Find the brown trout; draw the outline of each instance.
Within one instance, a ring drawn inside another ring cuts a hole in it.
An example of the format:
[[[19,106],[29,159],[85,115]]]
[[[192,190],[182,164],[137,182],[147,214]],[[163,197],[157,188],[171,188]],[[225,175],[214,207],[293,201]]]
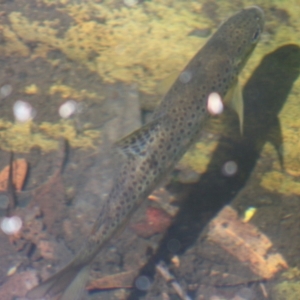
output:
[[[86,283],[91,262],[103,247],[121,227],[125,225],[131,215],[172,169],[182,156],[199,136],[204,125],[210,116],[207,110],[207,103],[208,97],[212,92],[216,92],[224,99],[231,97],[241,122],[242,118],[241,92],[236,92],[237,77],[256,45],[263,29],[264,23],[264,16],[262,10],[257,7],[251,7],[242,10],[225,21],[205,45],[188,64],[168,92],[155,112],[152,121],[115,144],[114,152],[119,162],[119,171],[115,178],[113,187],[95,223],[92,231],[83,247],[71,262],[63,269],[38,286],[29,291],[27,295],[28,299],[38,299],[47,296],[62,294],[61,300],[74,300],[79,298]]]

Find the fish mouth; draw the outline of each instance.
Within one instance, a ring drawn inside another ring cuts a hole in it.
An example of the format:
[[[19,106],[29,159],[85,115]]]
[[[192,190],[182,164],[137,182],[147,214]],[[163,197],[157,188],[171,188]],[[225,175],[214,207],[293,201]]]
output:
[[[262,9],[258,6],[254,6],[256,5],[245,8],[245,10],[250,10],[248,11],[252,10],[256,15],[255,18],[258,24],[259,26],[260,24],[261,30],[262,30],[264,26],[265,19],[265,15],[263,9]]]

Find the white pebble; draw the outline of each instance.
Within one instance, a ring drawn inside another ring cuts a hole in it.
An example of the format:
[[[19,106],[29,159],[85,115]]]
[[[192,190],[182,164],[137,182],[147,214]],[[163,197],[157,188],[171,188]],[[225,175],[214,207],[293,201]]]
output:
[[[6,97],[10,95],[12,91],[12,86],[8,84],[3,85],[0,89],[0,92],[2,97]]]
[[[11,276],[16,273],[18,267],[16,265],[10,268],[9,269],[6,275],[9,276]]]
[[[237,162],[231,161],[226,162],[223,166],[222,171],[223,175],[227,176],[231,176],[235,175],[238,169],[238,167],[236,163]]]
[[[18,216],[14,216],[12,217],[6,217],[2,220],[1,224],[1,228],[4,233],[8,235],[12,235],[15,234],[21,229],[22,225],[22,221]]]
[[[224,108],[224,106],[221,98],[219,94],[215,92],[212,92],[209,96],[208,98],[207,105],[208,112],[212,115],[217,115],[222,113]]]
[[[13,111],[16,121],[21,122],[26,122],[34,118],[35,114],[35,111],[30,104],[24,101],[20,100],[19,100],[17,101],[16,101],[13,107]]]
[[[59,115],[63,118],[68,118],[73,114],[76,112],[78,104],[73,100],[69,100],[67,101],[59,107]]]

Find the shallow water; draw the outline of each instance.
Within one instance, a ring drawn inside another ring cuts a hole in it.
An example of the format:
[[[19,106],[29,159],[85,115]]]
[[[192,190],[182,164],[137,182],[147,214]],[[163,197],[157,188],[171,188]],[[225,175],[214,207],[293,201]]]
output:
[[[193,299],[286,299],[297,299],[300,287],[299,233],[300,195],[299,129],[300,57],[300,5],[295,1],[177,1],[173,0],[139,1],[111,1],[33,0],[23,2],[2,0],[0,4],[1,29],[0,34],[0,150],[0,169],[10,163],[10,151],[14,152],[14,159],[23,158],[28,162],[29,168],[22,192],[15,192],[16,205],[9,210],[10,215],[19,215],[23,222],[22,232],[9,237],[1,231],[0,268],[0,299],[23,297],[30,285],[35,285],[39,277],[45,279],[65,265],[78,250],[85,239],[112,184],[113,163],[107,154],[113,142],[137,128],[147,119],[162,97],[160,88],[165,79],[179,72],[215,31],[220,23],[236,12],[249,5],[258,5],[265,11],[266,25],[261,40],[240,76],[245,104],[244,136],[240,137],[237,117],[230,110],[212,121],[205,129],[200,140],[185,156],[169,179],[166,190],[156,191],[156,202],[148,201],[135,215],[131,223],[95,260],[90,280],[129,271],[120,285],[108,277],[111,286],[99,285],[87,294],[84,299],[178,299],[173,287],[164,280],[154,267],[160,260],[164,261],[184,291]],[[249,262],[240,262],[234,254],[208,239],[209,223],[225,205],[230,205],[236,210],[241,218],[248,207],[256,207],[256,212],[250,221],[260,232],[268,237],[272,245],[268,252],[281,254],[289,267],[274,273],[274,277],[264,280],[249,267]],[[33,110],[29,114],[32,120],[26,123],[17,123],[12,108],[19,99],[29,103]],[[154,220],[172,220],[172,226],[157,226],[156,231],[144,225],[151,206],[158,208]],[[76,101],[75,112],[68,118],[63,118],[59,113],[60,106],[70,100]],[[13,194],[10,189],[1,196],[1,221],[7,212],[7,199]],[[229,177],[222,171],[227,162],[236,162],[238,170]],[[6,275],[14,267],[12,276]],[[281,155],[284,163],[280,164]]]

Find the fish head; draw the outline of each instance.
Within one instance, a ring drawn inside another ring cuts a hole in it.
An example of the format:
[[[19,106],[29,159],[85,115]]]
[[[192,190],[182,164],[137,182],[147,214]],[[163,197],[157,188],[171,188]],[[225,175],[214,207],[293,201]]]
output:
[[[263,31],[264,25],[264,14],[261,8],[256,6],[252,6],[244,9],[231,17],[221,25],[219,32],[219,39],[226,39],[226,47],[227,57],[231,58],[231,63],[234,69],[240,71],[253,51],[258,42]]]

